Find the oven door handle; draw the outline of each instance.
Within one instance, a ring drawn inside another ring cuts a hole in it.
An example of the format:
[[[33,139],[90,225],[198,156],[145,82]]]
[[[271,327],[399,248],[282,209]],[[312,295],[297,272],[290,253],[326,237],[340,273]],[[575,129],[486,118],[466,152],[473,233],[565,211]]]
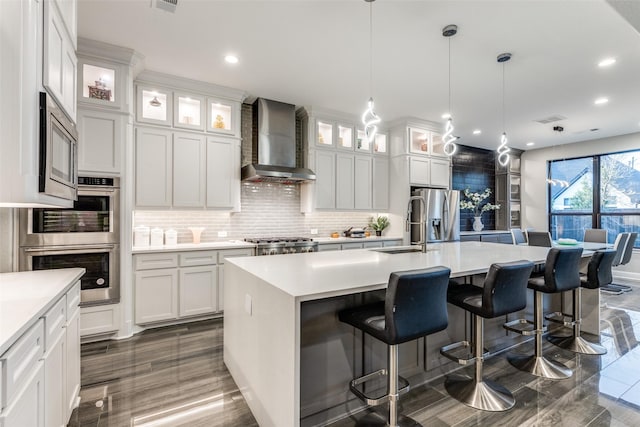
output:
[[[86,252],[101,252],[107,250],[113,250],[116,246],[113,244],[103,244],[99,245],[68,245],[50,246],[34,248],[22,248],[27,253],[45,252],[60,251],[76,251],[80,250]]]

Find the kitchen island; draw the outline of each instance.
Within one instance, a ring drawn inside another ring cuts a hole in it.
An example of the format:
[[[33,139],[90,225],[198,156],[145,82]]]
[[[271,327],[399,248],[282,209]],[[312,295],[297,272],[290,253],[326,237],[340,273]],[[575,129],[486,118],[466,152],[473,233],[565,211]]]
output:
[[[359,405],[348,392],[348,379],[385,364],[384,346],[357,333],[337,320],[336,311],[383,296],[390,272],[444,265],[450,268],[452,277],[463,277],[486,272],[492,263],[526,259],[538,263],[544,262],[549,248],[509,245],[481,242],[450,242],[429,245],[427,252],[397,253],[393,254],[370,250],[361,250],[233,259],[228,262],[226,276],[224,335],[224,360],[260,426],[292,426],[321,424],[346,413]],[[450,326],[444,331],[429,338],[403,344],[400,350],[401,374],[410,377],[429,371],[440,347],[464,337],[464,314],[451,315],[454,308],[450,308]]]

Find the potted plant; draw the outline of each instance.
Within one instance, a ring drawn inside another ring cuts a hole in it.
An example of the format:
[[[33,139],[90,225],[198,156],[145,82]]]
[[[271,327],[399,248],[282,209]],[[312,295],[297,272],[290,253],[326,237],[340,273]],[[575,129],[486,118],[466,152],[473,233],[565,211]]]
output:
[[[390,224],[389,220],[387,216],[379,216],[375,219],[371,216],[370,221],[368,226],[376,232],[376,236],[381,236],[383,230],[389,226]]]
[[[491,195],[491,191],[488,187],[481,193],[476,192],[472,193],[469,188],[468,188],[463,191],[463,195],[467,199],[460,202],[460,208],[464,210],[472,210],[474,213],[474,218],[473,227],[474,231],[481,231],[485,225],[482,224],[481,217],[482,213],[486,211],[500,209],[500,204],[492,204],[485,200]]]

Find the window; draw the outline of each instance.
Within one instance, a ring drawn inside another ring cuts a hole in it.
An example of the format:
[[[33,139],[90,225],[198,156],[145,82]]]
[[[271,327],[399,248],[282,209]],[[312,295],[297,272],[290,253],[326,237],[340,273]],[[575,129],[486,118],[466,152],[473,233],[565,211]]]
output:
[[[619,232],[640,232],[640,150],[626,152],[554,161],[549,162],[549,219],[550,229],[553,238],[572,238],[582,240],[585,228],[602,228],[608,230],[608,239],[611,244]],[[636,240],[635,247],[640,247],[640,240]]]

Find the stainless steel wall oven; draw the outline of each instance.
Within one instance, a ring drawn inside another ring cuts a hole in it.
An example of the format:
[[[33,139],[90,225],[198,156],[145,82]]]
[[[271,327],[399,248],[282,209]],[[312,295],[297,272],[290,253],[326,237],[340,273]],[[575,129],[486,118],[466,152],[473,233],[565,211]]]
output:
[[[120,195],[118,178],[90,177],[79,177],[78,198],[73,207],[68,209],[44,208],[22,209],[20,213],[20,270],[36,270],[75,267],[84,267],[87,271],[81,280],[81,305],[109,304],[119,302],[120,288],[120,263],[119,238]]]

